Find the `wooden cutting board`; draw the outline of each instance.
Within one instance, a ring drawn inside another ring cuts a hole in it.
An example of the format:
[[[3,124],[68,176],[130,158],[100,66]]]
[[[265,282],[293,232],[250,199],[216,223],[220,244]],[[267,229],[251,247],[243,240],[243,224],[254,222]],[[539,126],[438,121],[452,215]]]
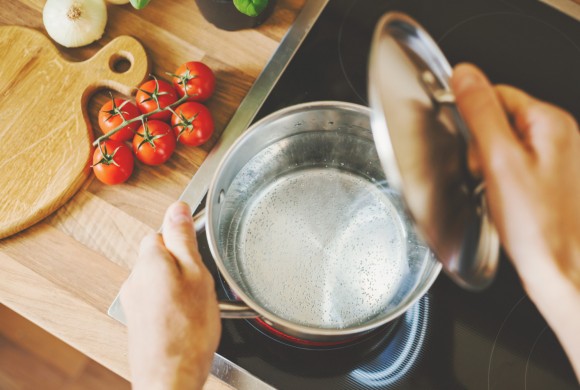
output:
[[[149,75],[149,62],[143,46],[134,38],[124,35],[113,40],[88,61],[74,63],[64,60],[50,40],[38,31],[22,27],[0,27],[0,239],[28,227],[47,216],[68,200],[79,189],[90,173],[93,134],[86,110],[88,99],[97,89],[108,88],[127,95]],[[130,68],[122,73],[114,71],[114,67],[123,58],[130,62]]]

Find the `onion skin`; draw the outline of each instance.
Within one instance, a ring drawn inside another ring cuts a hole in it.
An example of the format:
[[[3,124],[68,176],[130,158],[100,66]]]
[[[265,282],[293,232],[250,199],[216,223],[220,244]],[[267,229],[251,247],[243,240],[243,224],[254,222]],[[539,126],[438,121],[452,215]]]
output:
[[[104,32],[107,21],[107,12],[104,0],[47,0],[43,10],[43,19],[44,25],[49,36],[58,43],[68,48],[84,46],[89,44],[101,38]]]

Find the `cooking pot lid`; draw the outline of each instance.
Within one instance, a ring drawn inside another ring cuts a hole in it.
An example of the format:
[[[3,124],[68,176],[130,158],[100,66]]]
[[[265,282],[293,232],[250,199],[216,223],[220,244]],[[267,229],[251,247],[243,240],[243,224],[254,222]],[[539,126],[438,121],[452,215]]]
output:
[[[390,185],[401,192],[409,212],[419,233],[435,254],[448,274],[460,285],[472,289],[484,289],[493,279],[497,268],[499,248],[497,233],[488,216],[482,182],[470,173],[467,164],[467,145],[470,135],[467,127],[456,108],[449,84],[452,69],[437,45],[422,27],[410,17],[400,13],[387,13],[379,22],[374,33],[369,64],[369,100],[372,111],[371,117],[373,133],[378,153]]]

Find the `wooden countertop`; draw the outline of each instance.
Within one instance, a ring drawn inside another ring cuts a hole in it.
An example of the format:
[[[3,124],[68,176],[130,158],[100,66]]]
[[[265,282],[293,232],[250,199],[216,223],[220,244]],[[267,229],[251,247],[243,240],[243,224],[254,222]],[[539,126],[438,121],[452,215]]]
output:
[[[23,232],[0,241],[0,302],[48,331],[123,377],[129,378],[126,327],[107,316],[106,312],[127,276],[137,255],[140,240],[145,234],[158,230],[165,208],[177,199],[199,166],[302,7],[306,0],[278,0],[274,11],[266,23],[256,29],[233,32],[218,30],[201,16],[194,0],[154,0],[146,9],[138,11],[129,6],[108,5],[108,22],[105,36],[96,43],[84,48],[68,49],[57,46],[66,58],[80,60],[90,57],[101,47],[116,36],[127,34],[138,38],[148,51],[154,73],[163,77],[166,71],[172,72],[181,64],[190,60],[203,61],[213,69],[217,78],[216,94],[207,102],[216,122],[216,133],[209,143],[200,148],[179,147],[169,162],[160,167],[147,167],[139,164],[129,182],[116,186],[105,186],[92,176],[72,199],[50,217]],[[45,0],[0,0],[0,25],[20,25],[34,28],[45,33],[42,22],[42,10]],[[95,121],[97,113],[107,96],[100,92],[90,101],[89,112],[96,134],[101,134]],[[218,384],[213,377],[207,384]]]

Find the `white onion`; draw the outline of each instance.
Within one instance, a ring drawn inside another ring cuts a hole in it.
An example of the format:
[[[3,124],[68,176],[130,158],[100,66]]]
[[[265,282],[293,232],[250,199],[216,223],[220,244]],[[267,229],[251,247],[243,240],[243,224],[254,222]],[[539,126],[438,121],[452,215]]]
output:
[[[51,38],[60,44],[66,47],[77,47],[87,45],[102,37],[104,32],[107,20],[106,3],[102,0],[47,0],[43,10],[43,21],[46,29]]]

